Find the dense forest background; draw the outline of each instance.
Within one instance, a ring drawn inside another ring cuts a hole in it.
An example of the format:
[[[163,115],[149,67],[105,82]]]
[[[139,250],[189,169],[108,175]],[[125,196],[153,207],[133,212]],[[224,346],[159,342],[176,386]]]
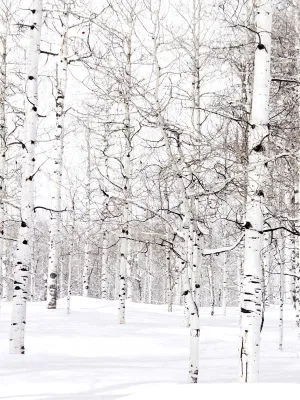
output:
[[[125,323],[125,305],[127,301],[167,305],[171,313],[173,304],[185,306],[185,324],[191,328],[191,354],[199,336],[199,308],[209,306],[213,317],[215,307],[221,306],[224,316],[228,307],[240,307],[243,330],[256,330],[248,341],[254,343],[262,328],[265,308],[274,305],[292,304],[296,310],[296,322],[300,327],[299,240],[299,82],[300,64],[299,1],[193,0],[105,0],[101,1],[83,0],[15,1],[2,0],[0,4],[0,58],[1,72],[0,101],[1,158],[0,167],[0,226],[1,300],[14,302],[11,343],[15,352],[24,352],[24,328],[17,328],[26,315],[26,301],[47,301],[47,307],[55,310],[57,298],[67,297],[69,310],[71,294],[119,301],[119,323]],[[250,345],[245,351],[251,366],[244,381],[256,380],[256,366],[252,370]],[[198,370],[194,359],[190,372],[190,382],[197,382]],[[246,336],[242,334],[242,352],[245,348]]]

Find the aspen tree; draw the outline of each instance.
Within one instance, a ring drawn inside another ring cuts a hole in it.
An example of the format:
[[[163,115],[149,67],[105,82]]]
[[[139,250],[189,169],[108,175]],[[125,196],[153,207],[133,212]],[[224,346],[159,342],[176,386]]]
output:
[[[58,245],[60,241],[61,233],[61,188],[63,160],[64,138],[65,108],[65,100],[67,84],[68,62],[68,34],[69,6],[65,0],[63,14],[60,20],[62,24],[61,44],[56,69],[56,127],[53,152],[55,156],[52,158],[51,189],[51,196],[52,208],[50,226],[49,261],[48,269],[47,292],[47,309],[56,309],[57,293],[58,255]]]
[[[270,263],[271,259],[270,254],[271,251],[270,246],[270,237],[269,233],[265,233],[264,235],[263,242],[262,265],[262,308],[262,315],[264,315],[266,303],[266,301],[268,293],[268,287],[267,282],[271,281],[270,280]]]
[[[167,246],[165,252],[166,265],[167,283],[167,298],[168,312],[172,312],[173,298],[173,283],[171,267],[171,253],[170,248],[171,247]]]
[[[255,0],[254,5],[256,32],[256,45],[254,65],[254,74],[252,102],[248,146],[249,150],[247,186],[246,216],[245,229],[245,256],[241,314],[242,312],[241,329],[240,376],[242,382],[254,382],[258,381],[259,367],[260,332],[262,313],[262,263],[261,258],[263,222],[263,209],[262,200],[264,196],[265,162],[265,146],[264,139],[269,135],[269,101],[270,79],[271,38],[272,16],[272,0]]]
[[[284,266],[285,256],[284,245],[285,247],[284,238],[282,232],[280,232],[279,242],[278,245],[278,254],[280,273],[280,283],[279,300],[280,304],[279,305],[279,350],[283,350],[283,318],[284,296]]]
[[[295,10],[295,20],[296,42],[295,49],[297,54],[296,63],[298,80],[300,76],[300,54],[299,56],[300,48],[300,30],[299,26],[300,20],[299,16],[300,10],[300,4],[299,0],[294,0],[293,3]],[[299,155],[298,153],[297,172],[297,180],[295,183],[295,187],[294,191],[295,197],[295,201],[296,215],[298,219],[297,224],[300,225],[300,168]],[[296,322],[298,329],[298,338],[300,341],[300,281],[298,278],[295,285],[295,293],[296,297],[295,301],[296,311]],[[296,243],[297,265],[297,276],[300,272],[300,236],[296,239]],[[300,92],[300,88],[298,84],[297,88],[299,97]],[[300,106],[298,112],[298,119],[300,114]]]
[[[30,28],[30,40],[28,54],[28,73],[26,81],[26,122],[24,130],[23,167],[21,193],[21,222],[18,235],[16,258],[16,265],[14,275],[12,314],[10,336],[10,346],[9,350],[11,354],[25,354],[25,345],[26,303],[28,299],[28,282],[31,258],[31,253],[30,248],[33,235],[33,215],[34,211],[33,196],[33,190],[35,167],[35,151],[37,135],[38,109],[38,69],[40,50],[40,44],[42,20],[42,0],[35,0],[32,5],[31,12],[31,19],[28,25]]]
[[[223,257],[223,279],[222,298],[222,313],[225,317],[226,316],[227,298],[227,259],[227,255],[228,254],[224,253]]]
[[[71,228],[70,226],[71,231],[69,249],[68,271],[67,288],[67,312],[69,315],[70,311],[70,307],[72,290],[71,284],[72,282],[72,266],[73,262],[74,244],[75,223],[75,202],[73,197],[72,202]]]
[[[8,291],[7,264],[5,261],[6,244],[4,239],[5,225],[4,219],[5,217],[5,205],[4,201],[5,191],[6,157],[7,149],[6,145],[7,137],[6,105],[7,83],[7,44],[8,32],[9,16],[6,9],[2,16],[1,14],[0,29],[0,273],[2,280],[2,291],[1,295],[3,300],[8,300]]]
[[[90,231],[91,227],[91,140],[90,127],[88,127],[87,138],[86,143],[87,141],[87,202],[87,211],[86,209],[87,217],[87,228],[85,236],[84,253],[84,266],[82,279],[83,283],[82,293],[84,297],[89,297],[90,276],[92,268],[91,265],[91,235]]]
[[[151,304],[152,304],[152,297],[153,271],[152,265],[153,261],[153,251],[152,253],[153,247],[151,243],[149,245],[148,254],[146,262],[146,268],[148,276],[148,303]]]
[[[107,284],[108,264],[108,232],[105,228],[103,231],[102,244],[102,267],[101,288],[101,293],[102,299],[108,299],[108,288]]]
[[[126,289],[126,278],[128,266],[129,244],[129,223],[131,212],[131,205],[129,204],[130,188],[131,153],[132,151],[132,130],[131,109],[130,105],[131,101],[132,77],[132,39],[134,24],[134,17],[132,11],[126,22],[126,31],[124,43],[125,61],[125,71],[124,94],[124,114],[123,129],[125,145],[124,154],[122,165],[123,187],[123,197],[124,199],[122,209],[122,229],[120,251],[119,278],[119,304],[118,308],[119,314],[119,324],[125,324],[125,304],[127,287]]]
[[[214,261],[212,256],[211,256],[209,261],[208,272],[208,276],[210,295],[210,306],[211,310],[210,312],[211,316],[213,316],[215,312],[215,283],[214,270],[213,263]]]

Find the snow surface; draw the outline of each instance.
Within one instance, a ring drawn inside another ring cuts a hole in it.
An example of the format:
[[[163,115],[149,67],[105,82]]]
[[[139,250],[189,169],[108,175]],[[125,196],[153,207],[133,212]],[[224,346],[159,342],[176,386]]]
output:
[[[264,398],[281,399],[288,394],[299,393],[300,371],[300,343],[297,339],[294,309],[285,307],[284,322],[284,351],[278,350],[278,325],[279,311],[277,306],[267,310],[262,338],[260,381],[266,384],[250,385],[236,384],[238,373],[238,347],[239,343],[238,312],[236,308],[229,308],[227,317],[222,316],[220,308],[216,308],[216,315],[211,317],[209,308],[201,308],[201,323],[199,381],[207,385],[187,385],[189,330],[183,326],[183,308],[175,305],[173,313],[167,313],[165,305],[152,305],[128,303],[126,313],[127,322],[124,326],[117,323],[117,302],[77,297],[71,299],[71,315],[66,315],[65,300],[59,301],[57,310],[47,310],[44,302],[28,303],[28,318],[26,330],[26,356],[9,355],[8,350],[11,303],[2,304],[0,319],[0,399],[19,400],[88,400],[98,399],[105,400],[119,399],[134,400],[184,399],[188,396],[199,399],[242,399]],[[275,381],[282,384],[274,385]]]

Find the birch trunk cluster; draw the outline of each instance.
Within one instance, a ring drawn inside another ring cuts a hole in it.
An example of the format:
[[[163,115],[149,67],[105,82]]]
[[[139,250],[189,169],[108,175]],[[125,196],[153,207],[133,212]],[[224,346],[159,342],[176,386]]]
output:
[[[298,335],[300,339],[300,245],[299,154],[300,142],[298,138],[300,49],[299,22],[300,3],[296,0],[287,6],[281,1],[275,6],[271,0],[228,1],[220,8],[208,1],[117,0],[96,3],[60,0],[43,5],[41,0],[33,0],[30,11],[5,1],[0,8],[0,247],[1,300],[12,301],[10,353],[25,354],[26,301],[44,301],[46,309],[66,308],[67,315],[72,312],[72,296],[94,297],[118,302],[118,324],[126,324],[127,303],[164,304],[167,319],[173,311],[182,313],[182,323],[189,338],[188,382],[197,383],[202,373],[199,369],[201,314],[207,312],[212,320],[237,313],[240,326],[239,379],[245,383],[258,382],[261,332],[270,309],[277,308],[278,350],[285,351],[285,309],[293,306]],[[26,74],[23,66],[26,52]]]

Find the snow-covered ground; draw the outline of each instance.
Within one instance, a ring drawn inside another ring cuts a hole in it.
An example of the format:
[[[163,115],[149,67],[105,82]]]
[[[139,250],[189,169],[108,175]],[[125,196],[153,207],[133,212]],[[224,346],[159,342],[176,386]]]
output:
[[[203,393],[209,393],[209,398],[214,400],[220,397],[234,399],[235,388],[243,389],[243,400],[250,398],[251,390],[245,390],[245,385],[187,385],[189,331],[182,326],[183,312],[182,307],[174,307],[174,313],[168,313],[163,305],[128,304],[126,312],[127,324],[117,325],[117,302],[73,297],[71,305],[72,311],[70,315],[66,314],[64,300],[59,301],[58,310],[47,310],[44,303],[29,303],[26,333],[26,356],[8,355],[8,347],[11,304],[2,304],[0,323],[0,399],[19,400],[88,400],[99,399],[103,400],[122,399],[152,400],[185,398],[187,388],[195,399],[208,399]],[[200,383],[237,383],[239,334],[237,309],[229,308],[227,317],[220,316],[221,312],[217,307],[215,316],[209,316],[209,309],[201,308],[200,366],[199,371]],[[278,350],[278,323],[279,311],[275,307],[267,311],[262,338],[260,382],[300,383],[300,343],[297,339],[294,311],[290,308],[285,308],[284,348],[282,352]],[[271,385],[280,399],[292,390],[293,386]],[[264,389],[268,399],[271,391],[270,386],[258,385],[260,395]]]

